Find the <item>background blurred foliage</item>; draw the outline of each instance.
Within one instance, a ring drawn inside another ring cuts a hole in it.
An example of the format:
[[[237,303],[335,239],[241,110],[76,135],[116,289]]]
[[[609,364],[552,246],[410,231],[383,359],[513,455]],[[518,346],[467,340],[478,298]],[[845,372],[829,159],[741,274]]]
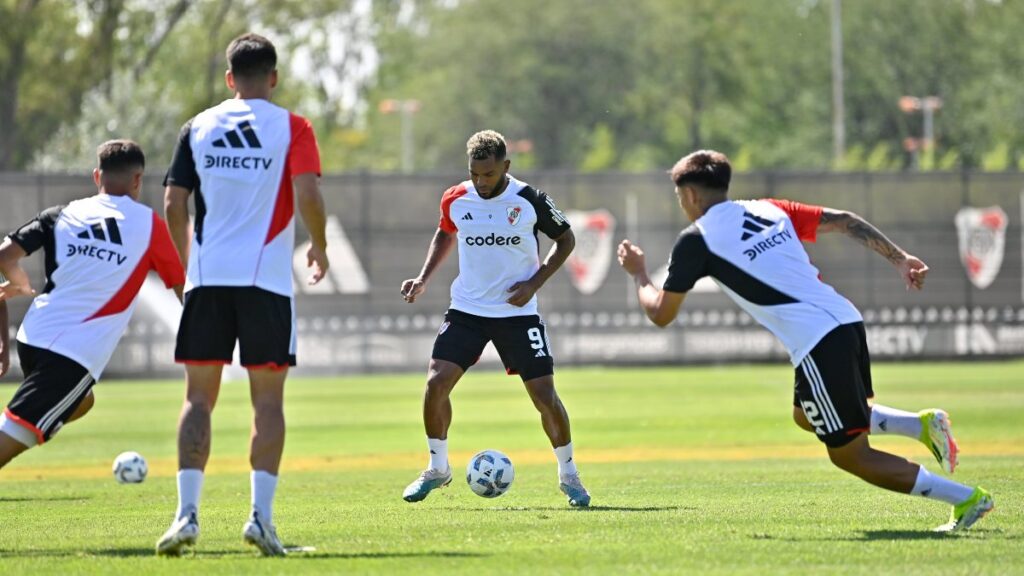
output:
[[[832,158],[829,0],[516,0],[0,0],[0,169],[68,170],[91,166],[94,146],[108,137],[133,137],[142,143],[154,165],[166,164],[180,125],[197,112],[230,96],[223,84],[224,48],[231,38],[250,29],[267,35],[278,45],[282,82],[274,100],[314,120],[327,171],[400,169],[403,117],[382,112],[382,100],[418,100],[411,132],[417,170],[448,171],[464,165],[464,142],[472,132],[489,126],[513,140],[530,142],[516,157],[517,166],[541,169],[645,171],[664,169],[689,149],[712,146],[732,156],[739,169],[898,170],[913,165],[903,140],[922,136],[921,113],[905,114],[896,105],[901,95],[940,96],[944,105],[935,116],[936,148],[917,161],[921,169],[1017,170],[1024,164],[1024,54],[1017,39],[1024,26],[1024,2],[985,0],[844,0],[843,19],[847,154],[838,164]]]

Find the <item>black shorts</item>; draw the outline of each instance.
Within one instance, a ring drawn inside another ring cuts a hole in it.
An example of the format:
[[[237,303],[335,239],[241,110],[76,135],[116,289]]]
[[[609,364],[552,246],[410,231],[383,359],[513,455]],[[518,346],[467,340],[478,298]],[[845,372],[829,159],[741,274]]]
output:
[[[841,447],[853,440],[859,434],[869,431],[871,409],[867,401],[874,396],[870,370],[870,361],[863,322],[840,325],[827,334],[804,359],[796,370],[794,398],[794,405],[801,408],[821,441],[830,447]]]
[[[239,346],[241,364],[247,368],[283,369],[296,365],[296,341],[294,307],[292,298],[254,287],[204,287],[195,287],[185,295],[184,306],[176,342],[175,361],[186,364],[231,364],[236,340]]]
[[[6,418],[31,432],[40,445],[55,435],[88,394],[95,381],[86,368],[67,357],[48,350],[28,345],[18,341],[17,347],[24,380],[10,401],[4,413]]]
[[[446,314],[434,344],[432,358],[452,362],[467,370],[478,361],[487,343],[492,341],[509,375],[517,374],[525,381],[553,374],[553,361],[544,323],[538,315],[491,318],[468,314],[451,308]]]

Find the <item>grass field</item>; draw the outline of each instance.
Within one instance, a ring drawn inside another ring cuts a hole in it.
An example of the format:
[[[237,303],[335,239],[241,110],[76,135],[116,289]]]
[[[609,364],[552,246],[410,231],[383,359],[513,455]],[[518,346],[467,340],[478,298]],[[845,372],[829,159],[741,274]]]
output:
[[[907,409],[941,406],[950,411],[962,450],[958,480],[987,487],[995,495],[996,509],[969,532],[945,537],[929,531],[949,518],[947,505],[876,489],[831,467],[819,442],[790,422],[791,370],[784,366],[654,369],[562,369],[556,380],[572,419],[578,463],[594,501],[591,510],[571,510],[557,489],[556,467],[534,411],[518,380],[487,370],[474,371],[456,388],[450,444],[456,481],[418,505],[403,502],[399,494],[427,462],[420,417],[421,375],[292,380],[286,395],[289,433],[275,511],[277,529],[286,546],[312,546],[317,550],[280,559],[261,559],[239,537],[249,506],[247,451],[249,413],[246,384],[226,383],[214,419],[214,444],[201,507],[201,539],[194,555],[178,559],[156,558],[152,546],[169,523],[176,505],[174,439],[183,386],[180,382],[100,383],[93,413],[64,429],[53,443],[25,454],[0,473],[0,574],[365,573],[397,574],[506,573],[611,574],[634,573],[695,573],[990,574],[1024,573],[1024,362],[1001,363],[877,365],[874,380],[879,402]],[[471,454],[487,447],[507,452],[516,466],[516,482],[509,493],[493,501],[474,496],[458,476]],[[136,449],[148,458],[151,476],[141,485],[117,485],[109,471],[114,455]],[[878,437],[874,443],[938,469],[924,447],[905,438]],[[4,385],[0,397],[5,403],[16,388]]]

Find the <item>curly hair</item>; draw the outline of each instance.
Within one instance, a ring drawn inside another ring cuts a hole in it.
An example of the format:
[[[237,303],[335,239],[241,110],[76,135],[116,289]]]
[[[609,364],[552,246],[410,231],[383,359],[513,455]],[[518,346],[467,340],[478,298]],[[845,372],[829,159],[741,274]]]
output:
[[[471,159],[482,160],[493,156],[496,161],[504,160],[507,153],[506,143],[504,137],[498,132],[491,130],[484,130],[472,135],[467,142],[467,154]]]

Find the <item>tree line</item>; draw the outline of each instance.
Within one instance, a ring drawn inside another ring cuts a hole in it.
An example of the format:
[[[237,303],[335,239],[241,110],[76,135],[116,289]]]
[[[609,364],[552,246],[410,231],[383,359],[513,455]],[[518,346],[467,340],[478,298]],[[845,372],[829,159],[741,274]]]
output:
[[[466,136],[483,127],[498,129],[513,143],[518,167],[591,171],[642,171],[664,169],[687,150],[709,146],[728,153],[738,169],[858,170],[949,169],[1017,170],[1024,165],[1024,84],[1019,81],[1024,59],[1017,37],[1024,24],[1024,3],[994,0],[845,0],[841,4],[846,149],[841,158],[833,157],[831,21],[835,1],[817,0],[395,0],[0,0],[0,170],[70,170],[91,166],[94,145],[110,137],[132,137],[144,145],[154,165],[167,163],[180,124],[197,112],[230,96],[223,85],[224,49],[230,38],[249,30],[266,34],[278,45],[282,83],[275,100],[313,119],[327,171],[400,170],[442,171],[462,167]],[[903,96],[934,97],[934,146],[921,148],[923,113],[898,106]]]

